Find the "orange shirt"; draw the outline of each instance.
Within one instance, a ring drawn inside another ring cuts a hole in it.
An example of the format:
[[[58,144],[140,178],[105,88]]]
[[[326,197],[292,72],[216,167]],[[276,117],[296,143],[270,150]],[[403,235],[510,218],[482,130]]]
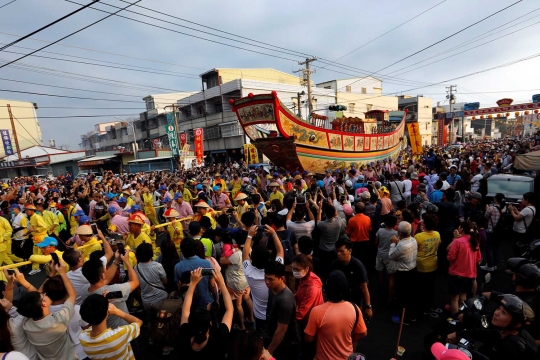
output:
[[[371,219],[367,216],[363,214],[357,214],[349,220],[347,227],[346,232],[349,236],[351,241],[354,242],[369,241],[369,233],[371,229]]]
[[[316,336],[316,354],[313,360],[342,359],[347,359],[350,354],[354,352],[353,348],[351,335],[356,318],[356,313],[351,302],[343,301],[345,302],[335,303],[327,302],[313,308],[310,314],[308,323],[304,331],[308,336]],[[365,333],[367,329],[363,319],[361,309],[358,309],[358,321],[354,333]]]

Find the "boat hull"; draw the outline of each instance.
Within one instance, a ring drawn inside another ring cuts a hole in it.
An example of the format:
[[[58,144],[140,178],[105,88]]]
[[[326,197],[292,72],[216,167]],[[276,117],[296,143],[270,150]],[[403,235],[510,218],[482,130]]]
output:
[[[249,93],[248,97],[230,101],[244,131],[256,148],[272,161],[276,166],[285,168],[291,171],[298,170],[308,170],[313,172],[322,173],[327,169],[344,169],[389,158],[397,158],[401,149],[405,126],[405,116],[392,132],[380,134],[366,134],[341,131],[319,127],[299,119],[279,101],[276,92],[270,94],[254,95]],[[264,127],[267,131],[263,134],[260,127]]]

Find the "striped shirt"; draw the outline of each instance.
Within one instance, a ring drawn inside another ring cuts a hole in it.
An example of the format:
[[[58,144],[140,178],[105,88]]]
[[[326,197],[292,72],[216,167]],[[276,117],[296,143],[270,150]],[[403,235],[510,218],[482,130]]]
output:
[[[115,329],[108,328],[105,332],[95,337],[91,337],[91,329],[82,331],[79,336],[80,344],[82,345],[85,352],[91,359],[108,360],[130,360],[135,359],[130,343],[133,340],[139,336],[140,332],[140,327],[138,323],[132,323],[132,324],[121,326]]]
[[[416,267],[418,246],[415,238],[411,237],[408,238],[400,239],[399,244],[391,243],[389,250],[389,259],[394,261],[394,268],[398,271],[408,271],[413,269]]]

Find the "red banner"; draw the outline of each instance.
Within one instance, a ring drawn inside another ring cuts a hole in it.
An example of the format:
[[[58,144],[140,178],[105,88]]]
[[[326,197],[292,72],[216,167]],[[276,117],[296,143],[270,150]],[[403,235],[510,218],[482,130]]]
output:
[[[187,134],[185,133],[181,133],[180,135],[181,147],[179,147],[183,149],[184,146],[187,142]]]
[[[198,128],[193,130],[194,134],[194,140],[195,154],[197,161],[197,165],[201,165],[203,161],[204,152],[203,139],[203,130],[202,128]]]
[[[444,119],[439,119],[438,122],[437,142],[438,147],[439,146],[443,146],[445,142],[444,135]]]
[[[464,111],[464,116],[483,115],[487,114],[500,113],[529,110],[540,109],[540,103],[526,103],[528,104],[523,104],[507,106],[480,109],[476,110]]]

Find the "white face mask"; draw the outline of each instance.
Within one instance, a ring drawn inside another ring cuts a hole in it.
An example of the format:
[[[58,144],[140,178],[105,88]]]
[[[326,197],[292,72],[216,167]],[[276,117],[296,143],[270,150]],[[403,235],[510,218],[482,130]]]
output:
[[[294,271],[293,269],[293,275],[296,279],[300,279],[304,277],[305,275],[305,274],[301,272],[303,271]]]

